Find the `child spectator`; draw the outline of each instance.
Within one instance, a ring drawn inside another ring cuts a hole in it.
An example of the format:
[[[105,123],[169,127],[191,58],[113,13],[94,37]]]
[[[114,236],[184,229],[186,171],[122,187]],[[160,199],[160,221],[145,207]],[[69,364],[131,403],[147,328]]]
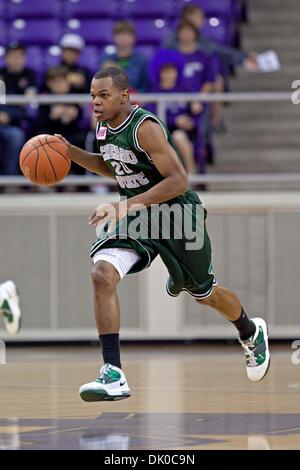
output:
[[[188,173],[192,174],[197,172],[197,163],[201,163],[201,152],[203,152],[203,136],[201,132],[201,119],[200,115],[196,116],[192,114],[190,103],[166,102],[166,123],[172,135],[174,141],[182,157],[183,163]],[[184,65],[181,55],[174,51],[160,50],[154,57],[151,63],[150,72],[152,79],[152,87],[151,91],[157,93],[177,93],[185,91],[181,83],[181,75]],[[155,105],[151,105],[149,110],[156,112]]]

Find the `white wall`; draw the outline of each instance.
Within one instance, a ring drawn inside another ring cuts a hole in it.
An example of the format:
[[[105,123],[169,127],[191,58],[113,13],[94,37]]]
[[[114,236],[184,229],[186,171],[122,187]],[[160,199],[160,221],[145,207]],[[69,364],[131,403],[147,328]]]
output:
[[[95,230],[88,225],[88,215],[103,199],[112,200],[118,198],[115,194],[102,197],[89,194],[47,194],[27,196],[0,196],[0,281],[11,278],[17,281],[21,298],[23,314],[23,329],[16,339],[97,339],[93,316],[89,251],[90,245],[95,238]],[[213,245],[213,260],[218,282],[234,289],[241,299],[245,309],[251,315],[261,315],[269,321],[271,336],[297,338],[300,334],[299,294],[300,262],[300,192],[219,193],[200,194],[209,214],[207,223]],[[169,338],[229,338],[235,335],[233,327],[215,312],[198,304],[185,293],[174,299],[166,294],[165,285],[168,274],[163,264],[157,258],[150,268],[140,274],[126,277],[121,283],[119,288],[122,316],[122,339]],[[0,338],[6,339],[4,327],[0,324]]]

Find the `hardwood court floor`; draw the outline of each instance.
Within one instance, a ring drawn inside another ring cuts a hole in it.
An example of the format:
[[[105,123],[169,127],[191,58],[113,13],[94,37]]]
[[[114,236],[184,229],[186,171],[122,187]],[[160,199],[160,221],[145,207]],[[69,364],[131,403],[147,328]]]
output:
[[[7,364],[0,367],[0,449],[300,449],[300,365],[293,365],[291,361],[292,350],[289,345],[272,347],[272,364],[268,375],[261,383],[251,384],[246,377],[243,357],[238,345],[196,346],[167,346],[123,346],[123,367],[133,394],[131,398],[117,402],[84,403],[79,397],[78,389],[80,385],[96,377],[100,363],[100,351],[95,347],[10,348],[7,353]]]

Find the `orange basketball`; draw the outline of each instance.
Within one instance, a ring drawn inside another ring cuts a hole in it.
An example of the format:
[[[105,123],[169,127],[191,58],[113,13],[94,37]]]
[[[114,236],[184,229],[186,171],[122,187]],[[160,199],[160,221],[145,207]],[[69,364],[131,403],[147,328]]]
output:
[[[19,163],[23,174],[27,178],[33,183],[40,185],[53,185],[62,180],[68,174],[71,165],[71,161],[67,155],[68,146],[56,136],[46,134],[42,134],[34,137],[25,143],[21,151],[19,159]]]

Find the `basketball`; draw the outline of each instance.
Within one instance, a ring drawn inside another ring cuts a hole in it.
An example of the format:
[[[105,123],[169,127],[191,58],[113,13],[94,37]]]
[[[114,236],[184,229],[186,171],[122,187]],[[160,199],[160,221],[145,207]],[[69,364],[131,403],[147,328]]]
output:
[[[54,135],[42,134],[29,139],[23,147],[20,153],[19,162],[21,170],[25,177],[35,184],[50,186],[55,184],[64,179],[70,169],[71,161],[67,155],[68,149],[68,145]]]

